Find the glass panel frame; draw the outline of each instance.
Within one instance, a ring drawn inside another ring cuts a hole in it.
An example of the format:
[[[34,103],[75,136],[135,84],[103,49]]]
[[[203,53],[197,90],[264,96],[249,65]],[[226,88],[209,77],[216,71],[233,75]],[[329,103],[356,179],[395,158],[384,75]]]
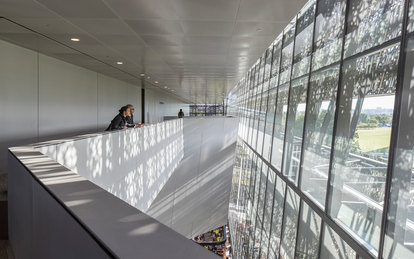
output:
[[[337,91],[339,82],[339,65],[332,66],[311,74],[309,86],[309,94],[306,112],[305,134],[304,138],[301,169],[301,179],[300,188],[305,193],[318,205],[323,208],[325,207],[325,201],[328,182],[330,160],[331,156],[331,149],[333,134],[334,119],[336,108]]]
[[[298,195],[288,186],[286,193],[286,199],[283,218],[282,236],[281,240],[280,253],[280,257],[285,259],[294,258],[295,254],[295,250],[297,233],[297,228],[299,213],[299,209],[300,199]]]
[[[399,44],[395,44],[362,56],[345,61],[342,70],[342,77],[337,124],[335,135],[330,187],[329,215],[339,223],[344,229],[357,238],[363,240],[362,244],[374,254],[378,251],[379,245],[386,176],[391,132],[391,120],[393,113],[399,51]],[[374,118],[378,115],[387,119],[389,126],[384,125]],[[374,112],[372,116],[361,116],[365,113]],[[371,118],[374,122],[370,123]]]

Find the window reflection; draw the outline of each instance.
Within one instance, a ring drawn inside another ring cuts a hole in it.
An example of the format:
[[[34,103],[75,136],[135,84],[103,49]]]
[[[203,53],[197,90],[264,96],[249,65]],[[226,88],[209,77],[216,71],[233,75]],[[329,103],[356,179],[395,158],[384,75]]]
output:
[[[284,181],[280,178],[276,176],[276,186],[273,204],[273,212],[271,228],[270,243],[269,249],[269,253],[268,258],[279,258],[280,239],[282,226],[283,207],[285,196],[285,191],[286,185]]]
[[[288,187],[286,194],[286,199],[285,208],[283,220],[282,240],[280,250],[280,257],[286,259],[290,258],[294,258],[295,252],[296,237],[297,231],[297,227],[299,207],[300,198],[294,191]]]
[[[309,73],[310,61],[310,56],[312,49],[312,45],[313,29],[314,25],[313,23],[314,19],[315,7],[315,1],[309,1],[304,7],[298,15],[296,32],[295,45],[292,78],[296,78],[305,74]]]
[[[321,249],[320,258],[326,259],[337,258],[356,259],[357,255],[355,251],[351,248],[349,246],[346,242],[341,239],[337,233],[333,231],[330,227],[324,224],[323,235],[323,240]]]
[[[270,77],[271,73],[272,57],[272,53],[273,49],[272,45],[266,50],[265,55],[264,71],[263,86],[263,92],[267,91],[269,88]]]
[[[231,227],[230,229],[232,238],[232,244],[237,257],[241,258],[241,253],[243,245],[243,240],[245,232],[245,214],[246,216],[245,201],[247,200],[248,190],[250,179],[250,173],[248,169],[250,169],[250,160],[249,156],[248,151],[245,146],[241,141],[238,141],[236,149],[236,155],[233,174],[232,181],[232,189],[230,197],[229,212],[229,223]]]
[[[258,206],[256,216],[255,242],[255,246],[253,258],[259,258],[259,256],[261,248],[261,234],[263,230],[263,216],[266,193],[267,179],[268,168],[266,164],[263,163],[260,180],[260,187],[258,201]]]
[[[251,143],[252,147],[256,150],[257,141],[258,127],[260,116],[261,102],[263,85],[262,84],[263,77],[262,75],[262,71],[261,67],[263,58],[262,57],[256,65],[255,82],[255,84],[254,82],[256,89],[256,96],[254,97],[255,101],[254,112],[253,129],[251,139]]]
[[[264,80],[264,74],[266,58],[266,52],[265,52],[260,59],[259,68],[259,72],[257,82],[258,85],[262,85]],[[264,88],[260,89],[263,90],[263,89]]]
[[[288,101],[289,87],[289,83],[279,86],[277,101],[276,106],[276,112],[274,124],[274,128],[272,148],[271,163],[277,170],[281,171],[281,165],[282,159],[285,130]]]
[[[396,38],[401,35],[402,26],[403,0],[319,0],[315,11],[315,1],[311,0],[292,21],[253,66],[231,94],[235,96],[231,107],[241,118],[239,135],[261,156],[257,157],[244,143],[239,148],[246,151],[247,158],[239,151],[234,172],[239,175],[234,181],[231,202],[235,204],[230,210],[231,225],[237,225],[234,249],[235,258],[321,258],[359,258],[353,249],[304,202],[298,215],[299,198],[291,188],[286,191],[286,184],[273,170],[283,174],[296,183],[301,172],[300,190],[315,204],[327,210],[328,216],[375,257],[378,250],[383,211],[396,83],[397,66],[400,50]],[[414,147],[412,128],[414,111],[412,107],[414,72],[414,38],[409,40],[406,61],[402,108],[399,114],[399,124],[392,175],[390,206],[387,213],[386,235],[384,241],[383,258],[414,258],[414,197]],[[409,0],[408,32],[414,31],[414,0]],[[269,161],[273,167],[268,170],[262,159]],[[335,113],[338,117],[334,131]],[[341,53],[345,58],[341,64]],[[347,33],[343,42],[345,28]],[[322,236],[320,245],[318,236]]]
[[[280,82],[279,84],[287,83],[290,79],[293,54],[294,39],[295,33],[295,21],[292,21],[287,27],[284,32],[283,41],[283,45],[281,63],[280,78]]]
[[[344,56],[345,58],[385,42],[394,38],[401,34],[402,20],[402,13],[404,4],[404,0],[351,0],[348,16],[347,32],[345,43],[345,51]]]
[[[275,186],[276,177],[275,173],[271,170],[269,170],[268,175],[266,190],[266,196],[264,206],[263,228],[261,245],[261,249],[260,258],[267,258],[267,254],[268,246],[270,231],[273,202]]]
[[[409,13],[408,15],[409,19],[407,28],[408,32],[413,32],[414,30],[414,0],[410,0],[409,3]]]
[[[298,239],[297,246],[295,254],[295,258],[301,259],[301,258],[305,259],[318,258],[319,240],[321,233],[321,219],[305,202],[301,201],[301,213],[299,221],[299,226]]]
[[[309,100],[308,105],[306,110],[307,114],[307,119],[305,127],[304,149],[303,156],[301,187],[302,191],[309,194],[319,205],[323,207],[325,203],[331,148],[333,126],[336,104],[336,95],[338,84],[339,70],[339,66],[334,66],[313,74],[310,79]]]
[[[283,174],[287,176],[292,182],[297,183],[301,154],[302,139],[306,105],[306,96],[307,92],[308,76],[306,76],[292,81],[291,91],[289,99],[288,113],[284,151],[283,156]]]
[[[414,258],[414,151],[414,133],[412,125],[414,125],[413,106],[412,102],[414,93],[413,83],[414,77],[414,39],[412,36],[407,43],[407,53],[405,67],[404,80],[402,92],[402,99],[398,137],[395,152],[395,159],[393,168],[390,203],[389,211],[387,217],[387,221],[383,258]]]
[[[265,123],[267,107],[268,97],[269,92],[267,91],[262,93],[261,104],[258,116],[259,117],[258,120],[259,120],[258,125],[258,132],[256,149],[259,154],[262,154],[263,142],[265,127]]]
[[[263,147],[263,156],[268,162],[270,159],[270,155],[272,140],[273,126],[274,118],[276,107],[276,102],[277,90],[278,89],[274,88],[270,90],[268,100],[268,104],[266,116],[265,132],[264,136]]]
[[[320,0],[318,6],[315,29],[314,52],[312,62],[312,69],[313,71],[333,63],[340,60],[342,43],[342,38],[344,27],[344,23],[346,0]]]
[[[342,223],[350,231],[360,237],[368,248],[373,249],[373,253],[377,251],[379,242],[385,182],[389,149],[391,129],[391,121],[394,104],[394,96],[396,81],[397,64],[399,52],[399,45],[392,46],[367,55],[362,57],[350,60],[344,63],[336,136],[335,142],[332,175],[332,194],[330,202],[330,215]]]
[[[254,97],[256,92],[256,88],[253,86],[254,82],[254,68],[252,68],[248,76],[247,87],[248,88],[247,93],[247,114],[246,126],[245,139],[248,144],[251,144],[250,139],[252,127],[251,127],[254,116],[254,109],[255,101],[253,97]]]
[[[275,87],[277,86],[279,74],[280,66],[281,51],[282,43],[281,37],[278,37],[275,42],[273,49],[272,61],[271,76],[272,81],[270,87],[270,88]]]
[[[262,222],[257,219],[259,213],[258,212],[258,207],[260,200],[259,196],[262,191],[263,185],[261,178],[263,178],[262,167],[262,161],[261,159],[257,159],[257,164],[255,172],[256,179],[255,180],[255,185],[253,202],[252,207],[251,221],[250,236],[250,241],[249,254],[253,256],[253,255],[257,254],[259,247],[260,249],[260,243],[255,242],[256,229],[257,225],[260,229],[260,223]]]
[[[258,130],[259,120],[261,120],[260,117],[262,114],[261,112],[262,96],[261,92],[257,92],[259,93],[254,97],[255,100],[254,117],[252,128],[251,143],[252,147],[256,150]],[[257,88],[258,91],[261,89]]]
[[[255,85],[256,73],[256,65],[255,67],[252,71],[250,78],[250,92],[249,117],[249,123],[247,135],[247,141],[249,145],[252,145],[252,138],[255,132],[254,133],[255,117],[256,101],[257,89],[257,85]]]

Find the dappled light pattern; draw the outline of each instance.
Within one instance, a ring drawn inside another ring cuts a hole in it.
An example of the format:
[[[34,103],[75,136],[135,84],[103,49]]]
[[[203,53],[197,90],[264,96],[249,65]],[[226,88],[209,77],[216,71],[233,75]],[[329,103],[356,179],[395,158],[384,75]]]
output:
[[[229,220],[235,258],[414,258],[414,166],[413,141],[414,37],[414,0],[309,0],[228,94],[228,114],[240,118],[238,146],[230,202]],[[266,202],[268,197],[274,201],[273,214],[269,234],[268,210],[262,210],[262,198]],[[279,195],[275,193],[263,196],[269,186],[276,190],[279,179],[289,187]],[[294,203],[291,193],[303,197]],[[265,167],[270,167],[267,176],[262,173]],[[273,61],[267,63],[271,52]],[[277,177],[273,185],[273,172]],[[271,75],[263,75],[268,69]],[[300,218],[306,213],[308,218]]]
[[[319,240],[321,233],[321,219],[318,214],[313,211],[305,202],[301,201],[302,210],[301,211],[301,215],[299,219],[298,240],[295,254],[295,258],[302,259],[314,258],[318,258]]]
[[[213,258],[212,254],[196,245],[191,241],[96,185],[30,146],[24,147],[10,148],[9,159],[9,205],[11,242],[18,258],[59,258],[63,257],[74,258],[134,258],[138,255],[143,258],[182,258],[183,251],[191,258]],[[77,146],[72,144],[61,148],[71,150]],[[77,169],[82,160],[77,159]],[[49,147],[42,150],[53,152]],[[60,159],[65,159],[66,155],[62,155]],[[153,249],[160,246],[164,249]],[[76,138],[71,140],[76,142]]]
[[[345,42],[345,49],[344,56],[348,57],[377,45],[379,45],[388,40],[395,38],[401,34],[401,30],[403,6],[404,1],[400,0],[352,0],[350,6],[350,10],[348,16],[348,29]]]
[[[280,249],[280,254],[282,258],[294,258],[295,252],[296,237],[297,233],[297,228],[299,208],[299,204],[300,200],[298,195],[288,188],[286,195],[286,201],[284,211],[284,220],[283,218],[284,223],[282,231],[282,241]]]
[[[75,173],[61,165],[57,163],[49,157],[41,154],[30,148],[24,147],[20,148],[13,148],[13,152],[18,156],[20,161],[30,168],[31,172],[35,174],[45,185],[52,189],[56,186],[67,184],[70,184],[82,182],[86,182],[87,180]],[[92,199],[78,199],[77,197],[73,197],[73,199],[65,200],[65,205],[69,207],[80,206],[92,202]]]
[[[414,39],[411,35],[408,41],[407,48],[407,53],[403,86],[400,116],[400,122],[396,150],[396,159],[394,160],[389,213],[387,214],[388,223],[386,230],[383,258],[414,258],[414,133],[412,125],[414,124],[414,105],[413,103],[414,97]]]
[[[357,255],[355,251],[351,248],[349,246],[346,242],[342,240],[338,234],[332,230],[329,226],[325,225],[324,224],[323,234],[324,232],[323,239],[323,244],[321,248],[320,254],[320,258],[340,258],[353,259],[357,258]]]
[[[183,156],[183,120],[171,120],[141,128],[84,136],[69,140],[65,140],[55,145],[41,146],[37,149],[51,157],[56,157],[56,161],[89,180],[135,207],[145,212],[179,163]]]
[[[314,46],[314,50],[312,62],[312,70],[314,71],[331,64],[339,60],[341,56],[342,42],[344,27],[345,10],[346,2],[345,0],[319,0],[320,3],[318,7],[316,20]]]
[[[184,157],[148,210],[148,214],[186,237],[191,238],[226,223],[227,219],[229,194],[231,182],[231,173],[233,168],[235,144],[237,133],[238,118],[228,118],[200,117],[184,119]]]
[[[387,169],[389,142],[381,149],[369,148],[362,148],[360,143],[370,137],[362,134],[368,130],[373,134],[372,129],[365,128],[368,126],[376,130],[392,126],[391,122],[397,74],[397,64],[399,52],[399,44],[391,46],[358,58],[352,59],[344,63],[339,102],[338,122],[334,147],[331,184],[332,188],[329,214],[347,227],[351,231],[363,239],[372,251],[376,253],[378,248],[381,224],[382,210],[385,191],[385,181]],[[388,120],[383,122],[373,119],[375,115],[384,115],[376,118],[380,119],[384,117]],[[383,96],[388,96],[387,102],[380,101]],[[391,131],[387,131],[384,137],[389,138]],[[365,115],[369,113],[369,119],[365,120]],[[375,101],[375,108],[369,105]],[[366,125],[373,121],[374,126]]]

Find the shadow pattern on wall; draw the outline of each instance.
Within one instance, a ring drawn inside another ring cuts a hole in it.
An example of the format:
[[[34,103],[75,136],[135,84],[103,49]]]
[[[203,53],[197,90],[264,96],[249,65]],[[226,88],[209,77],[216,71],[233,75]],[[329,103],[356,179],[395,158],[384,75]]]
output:
[[[183,156],[183,120],[174,120],[143,127],[139,129],[131,129],[113,132],[86,135],[73,139],[57,140],[58,143],[48,142],[37,149],[74,172],[84,177],[140,210],[145,212],[179,163]]]
[[[170,227],[181,234],[189,238],[196,236],[223,225],[227,223],[229,199],[231,186],[231,177],[233,168],[238,125],[238,118],[184,118],[184,157],[146,213]]]

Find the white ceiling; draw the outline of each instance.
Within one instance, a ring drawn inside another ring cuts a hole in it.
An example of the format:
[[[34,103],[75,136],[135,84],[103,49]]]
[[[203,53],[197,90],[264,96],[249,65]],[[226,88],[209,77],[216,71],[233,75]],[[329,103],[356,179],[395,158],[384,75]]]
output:
[[[141,73],[145,73],[146,86],[157,87],[195,103],[217,103],[222,101],[223,97],[239,80],[254,63],[306,2],[306,0],[0,0],[0,16],[8,19],[0,19],[0,38],[42,52],[46,54],[131,83],[141,84]],[[70,41],[73,36],[81,40],[77,43]],[[22,28],[16,24],[22,25],[33,31]],[[117,65],[116,61],[122,61],[123,65]],[[48,37],[39,36],[37,32]]]

